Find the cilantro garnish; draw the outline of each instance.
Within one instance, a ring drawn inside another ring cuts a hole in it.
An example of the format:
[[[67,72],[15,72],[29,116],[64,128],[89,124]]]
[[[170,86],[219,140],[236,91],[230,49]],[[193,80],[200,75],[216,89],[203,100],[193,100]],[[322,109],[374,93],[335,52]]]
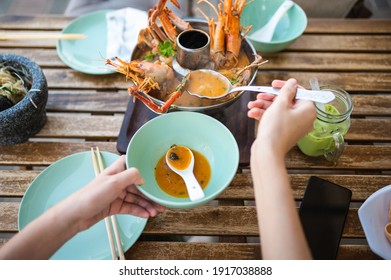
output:
[[[239,82],[238,78],[234,77],[233,76],[230,80],[231,84],[233,85]]]
[[[158,47],[159,53],[163,56],[167,57],[172,56],[176,55],[175,54],[174,48],[170,41],[166,40],[162,43],[159,43]]]
[[[155,54],[151,53],[147,54],[146,54],[144,58],[145,60],[149,61],[153,61],[155,57]]]

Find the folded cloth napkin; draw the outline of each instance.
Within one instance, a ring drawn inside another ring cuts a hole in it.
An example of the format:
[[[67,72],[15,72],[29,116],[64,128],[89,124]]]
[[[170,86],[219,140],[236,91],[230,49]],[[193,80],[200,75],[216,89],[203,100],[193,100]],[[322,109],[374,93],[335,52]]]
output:
[[[106,13],[107,31],[107,45],[106,54],[108,58],[118,57],[126,61],[130,60],[133,50],[137,44],[138,36],[140,30],[147,27],[148,21],[148,17],[147,12],[132,8],[126,8]]]

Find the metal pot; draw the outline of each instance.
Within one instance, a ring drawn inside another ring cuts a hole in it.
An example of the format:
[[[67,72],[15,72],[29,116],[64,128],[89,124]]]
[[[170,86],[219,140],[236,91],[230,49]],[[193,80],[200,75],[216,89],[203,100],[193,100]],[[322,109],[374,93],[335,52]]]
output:
[[[201,106],[182,105],[172,104],[168,111],[194,111],[198,112],[211,113],[218,112],[232,104],[240,98],[245,91],[240,92],[235,92],[229,95],[224,98],[217,100],[200,100],[196,97],[192,97],[198,101],[196,102],[201,102]],[[249,59],[250,63],[254,61],[256,52],[250,41],[245,38],[242,42],[242,48]],[[186,20],[191,24],[194,29],[204,30],[204,31],[208,32],[208,25],[206,21],[201,19],[190,19]],[[140,50],[135,49],[132,56],[132,60],[138,59],[142,59],[142,55]],[[253,68],[251,74],[250,82],[246,85],[251,85],[256,78],[257,70]],[[165,103],[164,102],[154,97],[150,96],[154,103],[160,106]],[[186,91],[181,95],[187,95]]]

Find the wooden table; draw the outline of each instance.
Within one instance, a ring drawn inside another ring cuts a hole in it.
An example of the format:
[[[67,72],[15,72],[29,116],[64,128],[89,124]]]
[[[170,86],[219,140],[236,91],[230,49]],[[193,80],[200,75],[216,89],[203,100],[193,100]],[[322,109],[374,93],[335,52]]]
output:
[[[304,86],[309,87],[308,78],[315,76],[324,84],[338,85],[351,93],[354,103],[351,128],[346,136],[348,144],[337,165],[333,166],[323,158],[311,158],[304,155],[295,147],[289,153],[286,159],[295,198],[301,201],[309,175],[316,175],[349,188],[353,193],[351,207],[349,211],[338,256],[339,259],[375,259],[379,258],[369,249],[356,211],[366,198],[379,189],[391,183],[391,20],[360,20],[310,19],[305,33],[286,51],[272,55],[264,55],[271,61],[258,71],[256,84],[268,85],[275,78],[284,79],[295,77]],[[87,150],[92,146],[98,145],[103,150],[117,153],[116,142],[129,98],[125,89],[129,86],[122,75],[94,76],[77,72],[64,65],[57,55],[54,41],[0,41],[0,53],[13,53],[23,55],[37,62],[43,69],[49,84],[48,117],[46,125],[31,141],[13,146],[0,146],[0,245],[17,233],[17,214],[20,201],[33,178],[45,167],[65,156]],[[255,237],[259,235],[250,170],[248,165],[240,167],[233,181],[223,194],[218,197],[218,206],[206,206],[188,210],[167,210],[164,214],[149,220],[141,237],[126,255],[127,259],[261,259],[260,245]],[[59,16],[17,16],[7,15],[0,17],[0,31],[9,33],[26,32],[58,32],[72,20]],[[176,242],[174,237],[185,236],[217,236],[219,242]]]

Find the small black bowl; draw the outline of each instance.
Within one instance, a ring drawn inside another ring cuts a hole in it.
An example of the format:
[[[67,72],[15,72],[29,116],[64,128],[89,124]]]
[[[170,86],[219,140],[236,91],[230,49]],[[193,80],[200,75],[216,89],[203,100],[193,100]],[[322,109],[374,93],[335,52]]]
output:
[[[27,141],[32,136],[36,134],[42,128],[46,121],[46,107],[48,96],[48,89],[46,79],[41,69],[36,63],[25,57],[12,54],[0,54],[0,64],[8,65],[17,68],[23,68],[31,81],[31,86],[28,92],[24,98],[14,105],[4,98],[0,99],[0,145],[8,145],[20,143]]]

